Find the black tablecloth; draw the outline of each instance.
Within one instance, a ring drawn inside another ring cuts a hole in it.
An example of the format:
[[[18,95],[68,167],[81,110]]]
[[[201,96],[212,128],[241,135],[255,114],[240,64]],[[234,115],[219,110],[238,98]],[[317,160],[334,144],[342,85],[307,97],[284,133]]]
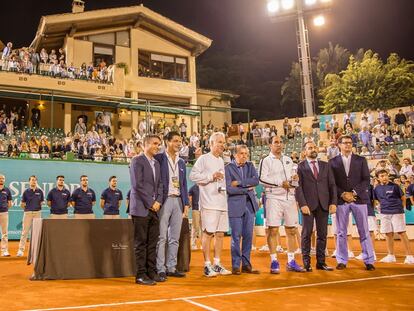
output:
[[[133,226],[131,219],[120,219],[110,220],[102,219],[84,220],[66,219],[62,220],[58,219],[34,219],[28,263],[33,263],[34,267],[33,280],[95,278],[135,276],[135,270]]]

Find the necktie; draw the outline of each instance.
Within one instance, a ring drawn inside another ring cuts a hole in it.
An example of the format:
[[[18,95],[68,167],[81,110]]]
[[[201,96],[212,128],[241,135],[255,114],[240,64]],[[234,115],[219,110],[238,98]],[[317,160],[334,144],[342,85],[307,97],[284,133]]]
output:
[[[318,170],[316,166],[316,161],[311,161],[313,174],[316,180],[318,177]]]

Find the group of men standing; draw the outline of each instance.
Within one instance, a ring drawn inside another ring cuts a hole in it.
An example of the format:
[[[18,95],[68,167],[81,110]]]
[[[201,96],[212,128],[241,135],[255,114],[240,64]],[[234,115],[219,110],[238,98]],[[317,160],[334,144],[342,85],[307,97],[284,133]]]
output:
[[[265,211],[271,261],[270,272],[274,274],[281,273],[276,250],[276,238],[280,226],[285,225],[288,248],[287,271],[311,272],[310,239],[316,222],[317,240],[316,270],[332,271],[325,261],[328,221],[329,214],[336,213],[337,227],[337,270],[345,269],[348,260],[347,229],[350,212],[354,216],[359,233],[366,270],[374,270],[374,254],[368,227],[367,207],[370,178],[366,159],[352,153],[352,137],[342,136],[339,140],[341,154],[327,162],[317,159],[317,146],[312,142],[308,142],[303,146],[307,158],[297,166],[288,156],[283,154],[283,143],[279,136],[272,137],[270,154],[261,161],[258,173],[248,158],[248,148],[244,145],[237,146],[233,161],[225,167],[222,157],[226,141],[224,133],[216,132],[210,138],[211,151],[199,157],[191,171],[189,177],[199,188],[198,205],[200,209],[204,263],[204,276],[211,276],[247,273],[259,273],[252,265],[250,258],[255,217],[258,206],[255,188],[259,183],[263,184],[266,198]],[[181,141],[181,134],[171,131],[166,137],[166,151],[159,155],[160,137],[149,134],[144,140],[144,153],[132,159],[130,168],[131,186],[130,212],[135,228],[135,249],[137,269],[136,284],[151,285],[165,281],[169,277],[185,277],[184,273],[176,270],[178,244],[183,216],[187,217],[189,206],[185,163],[177,156]],[[231,228],[231,246],[232,264],[231,271],[225,268],[220,260],[224,235]],[[302,216],[302,246],[303,267],[295,261],[295,237],[299,221],[298,206]],[[211,243],[214,238],[214,256],[211,262]]]

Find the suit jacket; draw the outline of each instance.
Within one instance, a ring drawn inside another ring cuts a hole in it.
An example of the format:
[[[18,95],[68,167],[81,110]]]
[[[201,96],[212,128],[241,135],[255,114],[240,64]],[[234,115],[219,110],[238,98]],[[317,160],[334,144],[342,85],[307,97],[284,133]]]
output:
[[[344,167],[341,154],[329,160],[329,165],[334,175],[337,192],[338,204],[342,204],[346,203],[342,200],[341,196],[343,192],[350,192],[355,191],[357,195],[355,203],[358,204],[368,204],[369,200],[369,195],[368,190],[370,182],[370,175],[368,167],[367,160],[363,157],[353,154],[352,153],[350,167],[349,176],[346,175],[345,167]]]
[[[169,168],[168,159],[166,153],[157,154],[155,157],[160,164],[161,174],[161,178],[163,185],[163,192],[162,203],[164,203],[168,197],[169,183],[170,180],[169,175]],[[189,204],[188,191],[187,187],[186,168],[185,163],[183,159],[179,158],[178,165],[179,172],[180,194],[182,202],[182,207],[190,205]]]
[[[157,160],[155,163],[155,179],[154,177],[152,168],[146,156],[142,153],[141,155],[135,157],[131,160],[130,167],[131,192],[130,195],[130,215],[135,216],[146,217],[148,214],[148,210],[151,208],[155,201],[162,203],[163,186],[160,175],[160,166]]]
[[[331,204],[337,205],[337,195],[335,181],[333,173],[327,162],[322,161],[318,161],[318,165],[319,169],[318,178],[316,179],[310,166],[307,160],[305,160],[299,163],[298,167],[299,185],[296,189],[295,193],[295,197],[300,207],[307,205],[310,209],[312,211],[316,210],[320,205],[323,210],[328,210]]]
[[[257,186],[259,183],[259,179],[256,170],[254,166],[251,162],[246,162],[245,174],[243,179],[239,169],[235,163],[233,161],[225,167],[226,189],[228,196],[228,213],[229,217],[240,217],[246,212],[248,200],[250,200],[254,209],[254,213],[259,209],[258,205],[255,190],[248,191],[248,188]],[[239,181],[239,186],[235,187],[231,186],[232,181]]]

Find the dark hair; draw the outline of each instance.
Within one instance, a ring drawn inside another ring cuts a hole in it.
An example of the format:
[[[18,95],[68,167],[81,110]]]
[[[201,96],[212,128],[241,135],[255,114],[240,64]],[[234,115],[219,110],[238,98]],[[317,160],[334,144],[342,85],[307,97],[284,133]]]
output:
[[[388,171],[385,169],[381,169],[375,172],[377,178],[378,177],[380,176],[378,175],[384,174],[384,173],[388,175]]]
[[[148,143],[154,139],[158,139],[161,143],[161,140],[159,136],[154,134],[148,134],[150,135],[146,135],[143,140],[144,145],[148,144]]]
[[[62,179],[66,178],[62,175],[58,175],[56,178],[57,181],[59,178],[64,178]]]
[[[243,144],[239,144],[241,145],[237,145],[235,149],[235,152],[236,154],[239,153],[240,150],[245,149],[249,150],[247,145]]]
[[[343,143],[341,142],[345,139],[350,139],[352,142],[352,137],[349,135],[341,135],[338,139],[338,143]]]
[[[109,181],[113,180],[111,179],[117,178],[114,174],[113,176],[109,177]]]
[[[171,141],[175,135],[176,136],[181,137],[181,136],[178,132],[174,131],[169,132],[166,136],[165,134],[164,139],[165,140],[169,142],[171,142]]]
[[[308,141],[302,145],[302,148],[303,150],[307,148],[305,147],[310,143],[314,143],[316,145],[314,141],[310,140],[311,141]]]
[[[81,181],[83,179],[81,178],[88,177],[87,175],[81,175],[80,178]]]
[[[29,182],[31,179],[31,178],[35,178],[37,181],[37,176],[33,175],[32,174],[29,178]]]

